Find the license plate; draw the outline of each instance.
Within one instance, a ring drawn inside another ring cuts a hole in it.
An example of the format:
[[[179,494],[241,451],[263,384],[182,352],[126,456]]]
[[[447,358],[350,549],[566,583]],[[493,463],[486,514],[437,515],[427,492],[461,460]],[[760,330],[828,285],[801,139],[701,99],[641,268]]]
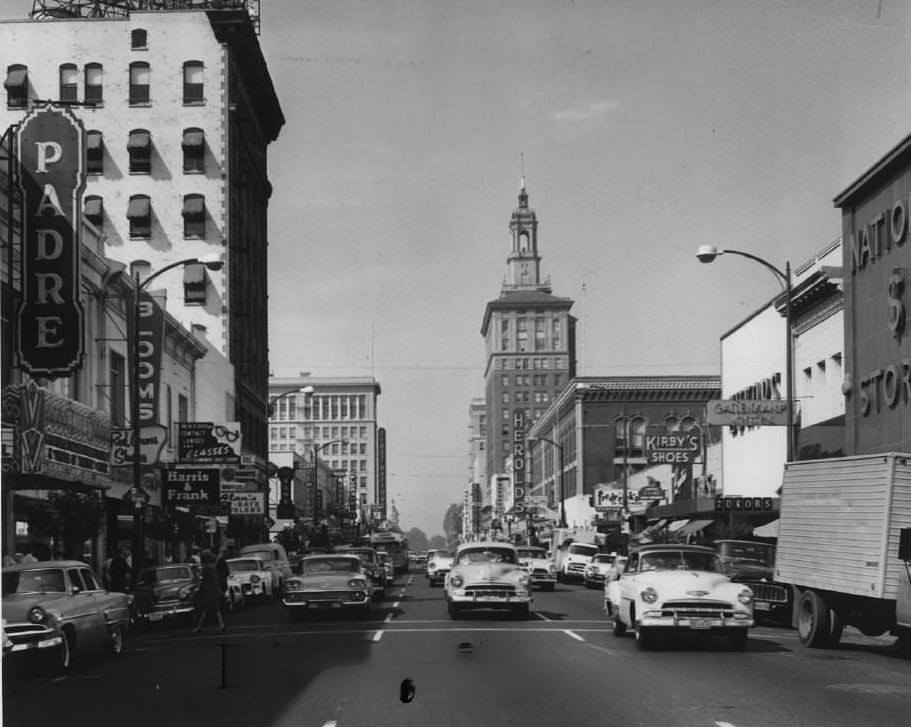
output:
[[[711,628],[711,622],[707,619],[691,619],[688,626],[692,629],[707,629]]]
[[[768,602],[756,601],[754,604],[754,609],[758,611],[770,611],[770,605]]]
[[[320,609],[329,609],[340,608],[341,604],[337,603],[321,602],[317,602],[315,603],[311,603],[310,606],[311,608]]]
[[[154,612],[149,614],[149,621],[160,621],[164,619],[165,614],[160,612]]]

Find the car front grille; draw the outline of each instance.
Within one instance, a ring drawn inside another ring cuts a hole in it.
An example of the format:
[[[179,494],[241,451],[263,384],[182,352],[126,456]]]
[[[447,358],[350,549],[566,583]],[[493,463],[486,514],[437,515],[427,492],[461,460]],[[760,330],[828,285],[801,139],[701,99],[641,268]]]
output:
[[[733,618],[734,612],[733,605],[727,602],[715,601],[668,601],[663,604],[661,611],[663,617],[694,618]]]
[[[466,595],[473,596],[505,596],[515,594],[515,586],[507,584],[491,584],[487,585],[479,585],[466,587],[465,591]]]
[[[570,572],[579,573],[583,573],[585,568],[585,564],[581,563],[569,563],[567,570]]]
[[[4,633],[7,639],[15,644],[25,643],[33,640],[36,638],[42,638],[51,635],[55,633],[51,627],[41,624],[22,623],[20,624],[8,624],[4,626]]]
[[[533,575],[539,577],[546,577],[550,575],[548,569],[542,568],[535,568],[533,571]]]
[[[783,586],[774,584],[764,583],[743,582],[753,593],[754,600],[779,603],[788,603],[788,598],[787,589]]]

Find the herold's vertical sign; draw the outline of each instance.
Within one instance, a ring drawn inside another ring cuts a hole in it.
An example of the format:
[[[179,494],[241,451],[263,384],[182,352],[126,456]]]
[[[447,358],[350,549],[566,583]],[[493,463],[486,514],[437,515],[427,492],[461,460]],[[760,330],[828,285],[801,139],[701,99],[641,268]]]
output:
[[[521,516],[525,511],[526,464],[525,453],[525,431],[526,427],[525,414],[523,410],[515,410],[513,416],[513,444],[512,448],[513,464],[513,507],[516,514]]]
[[[33,376],[54,378],[71,375],[81,367],[84,350],[84,318],[80,298],[80,239],[81,199],[85,181],[84,159],[85,133],[82,124],[68,108],[45,105],[36,108],[25,117],[17,132],[23,211],[22,260],[23,298],[19,311],[18,342],[19,365]]]

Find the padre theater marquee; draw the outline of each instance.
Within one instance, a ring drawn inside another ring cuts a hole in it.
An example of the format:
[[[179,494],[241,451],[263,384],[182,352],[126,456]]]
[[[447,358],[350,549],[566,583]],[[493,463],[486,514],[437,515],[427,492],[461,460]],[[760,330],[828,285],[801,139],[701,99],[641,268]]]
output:
[[[84,351],[84,316],[80,298],[81,263],[80,252],[81,201],[85,180],[84,157],[85,133],[81,122],[65,107],[43,105],[37,107],[25,117],[17,132],[23,208],[22,263],[22,301],[18,314],[18,364],[33,376],[54,378],[71,375],[81,368]]]

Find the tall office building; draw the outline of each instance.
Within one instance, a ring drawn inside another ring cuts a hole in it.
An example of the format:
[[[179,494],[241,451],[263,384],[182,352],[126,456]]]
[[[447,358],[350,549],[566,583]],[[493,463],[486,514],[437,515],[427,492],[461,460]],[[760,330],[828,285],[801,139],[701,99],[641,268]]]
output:
[[[486,342],[485,389],[486,415],[486,476],[492,478],[512,466],[517,415],[526,430],[545,411],[552,400],[576,374],[575,338],[576,320],[570,313],[573,303],[571,299],[553,295],[549,278],[542,278],[538,239],[538,223],[535,211],[528,206],[528,196],[523,178],[518,198],[519,206],[514,210],[510,221],[511,249],[507,257],[508,274],[498,298],[487,303],[481,329]]]

